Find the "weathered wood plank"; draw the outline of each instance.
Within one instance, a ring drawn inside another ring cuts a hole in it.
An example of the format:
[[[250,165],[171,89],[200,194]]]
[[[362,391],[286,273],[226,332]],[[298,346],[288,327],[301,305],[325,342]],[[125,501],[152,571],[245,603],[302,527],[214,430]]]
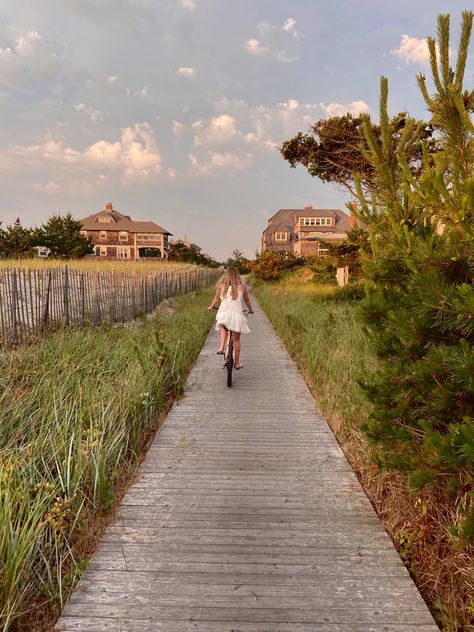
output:
[[[216,337],[211,333],[189,378],[185,396],[174,405],[150,449],[133,486],[126,492],[114,522],[109,526],[80,585],[71,598],[55,630],[63,631],[222,632],[434,632],[438,629],[356,478],[294,365],[260,311],[251,322],[254,335],[244,340],[244,370],[236,374],[233,389],[227,389],[220,359],[215,356]]]
[[[430,625],[384,624],[382,628],[377,624],[334,624],[322,623],[314,624],[278,622],[267,623],[263,622],[255,623],[251,622],[223,621],[200,621],[154,620],[142,618],[130,619],[132,618],[67,617],[57,627],[58,632],[432,632],[437,629]]]

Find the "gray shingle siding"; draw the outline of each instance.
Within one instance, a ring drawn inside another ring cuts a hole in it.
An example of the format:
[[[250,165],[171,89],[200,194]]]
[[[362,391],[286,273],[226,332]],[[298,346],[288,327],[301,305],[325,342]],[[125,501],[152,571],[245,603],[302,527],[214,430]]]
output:
[[[312,246],[308,248],[308,252],[314,253],[315,247],[314,242],[332,234],[338,235],[338,239],[345,238],[352,225],[351,219],[342,209],[279,209],[268,221],[268,225],[262,233],[262,250],[295,252],[295,244],[299,242],[300,254],[305,254],[304,249],[305,242],[309,243],[309,239],[299,240],[299,235],[303,236],[310,232],[317,232],[323,234],[310,238]],[[316,218],[330,217],[336,221],[333,226],[299,226],[299,221],[301,217]],[[290,239],[286,242],[275,242],[273,237],[275,232],[287,232]]]

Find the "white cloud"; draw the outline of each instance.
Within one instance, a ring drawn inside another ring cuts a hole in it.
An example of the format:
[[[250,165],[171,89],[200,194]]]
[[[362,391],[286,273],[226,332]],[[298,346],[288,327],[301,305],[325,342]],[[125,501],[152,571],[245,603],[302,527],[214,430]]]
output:
[[[174,169],[173,168],[169,168],[166,170],[166,174],[169,179],[174,181],[178,176],[178,172]]]
[[[269,47],[263,46],[259,40],[255,38],[251,38],[245,42],[244,49],[251,54],[256,55],[262,55],[269,51]]]
[[[181,0],[180,5],[181,3],[181,6],[190,11],[194,11],[196,7],[196,2],[193,0]]]
[[[88,179],[92,181],[106,179],[104,172],[117,173],[125,184],[155,177],[162,169],[162,159],[149,123],[139,123],[121,130],[120,139],[114,142],[99,140],[82,151],[64,145],[63,141],[49,140],[40,145],[22,146],[18,145],[10,146],[0,152],[0,170],[7,169],[11,171],[24,172],[30,169],[34,172],[40,169],[49,169],[56,174],[60,174],[66,180],[86,181]],[[58,177],[54,180],[58,184]],[[90,177],[84,178],[87,173]]]
[[[244,47],[247,52],[256,56],[266,55],[280,62],[287,63],[291,63],[299,59],[296,50],[296,44],[303,36],[296,28],[296,20],[290,17],[286,19],[282,26],[278,26],[266,20],[257,23],[257,29],[260,40],[254,37],[249,39],[245,42]]]
[[[255,158],[254,154],[247,152],[240,151],[238,152],[210,152],[208,157],[205,162],[200,162],[196,156],[191,153],[188,155],[191,165],[191,171],[197,175],[209,175],[223,169],[229,172],[246,170],[253,163]]]
[[[244,101],[223,98],[214,103],[219,115],[205,119],[199,119],[193,123],[195,152],[190,160],[194,172],[203,175],[212,173],[224,166],[230,170],[242,170],[253,164],[258,157],[267,153],[277,151],[282,142],[300,131],[306,131],[317,120],[324,116],[333,116],[351,112],[356,115],[369,110],[368,105],[363,101],[356,101],[346,104],[332,102],[328,105],[321,103],[301,103],[297,99],[291,98],[274,106],[261,105],[253,108]]]
[[[118,76],[108,76],[106,80],[107,84],[111,85],[111,86],[115,85],[120,81],[120,77]]]
[[[57,183],[53,181],[49,181],[48,183],[44,185],[39,183],[34,185],[33,189],[36,191],[49,193],[50,194],[54,194],[58,192],[60,188],[58,184]]]
[[[14,85],[23,81],[25,77],[29,76],[36,80],[51,81],[59,70],[60,66],[59,60],[42,38],[38,32],[31,30],[19,36],[15,41],[13,48],[0,48],[0,84],[7,85]]]
[[[181,136],[184,130],[184,126],[181,122],[174,120],[172,122],[172,131],[175,136]]]
[[[178,73],[180,76],[187,77],[194,77],[196,74],[195,68],[182,66],[178,68]]]
[[[278,51],[276,54],[276,59],[284,63],[292,63],[298,60],[300,58],[296,55],[290,55],[288,54],[284,51]]]
[[[208,150],[219,149],[221,150],[226,147],[234,147],[240,142],[242,135],[236,128],[236,118],[228,114],[222,114],[211,118],[207,124],[199,120],[192,125],[195,131],[194,142],[195,146],[204,147]]]
[[[103,113],[101,111],[85,105],[84,103],[80,103],[76,105],[75,104],[74,109],[78,112],[83,112],[89,118],[92,123],[97,123],[102,121],[104,117]]]
[[[288,18],[284,23],[282,29],[288,32],[294,31],[293,30],[296,25],[296,20],[293,18]]]
[[[296,29],[296,21],[295,19],[290,17],[285,21],[282,27],[282,30],[287,31],[285,32],[291,33],[295,40],[300,40],[302,36],[300,32]]]
[[[148,86],[145,85],[143,88],[134,92],[135,95],[138,96],[144,100],[151,100],[151,97]]]
[[[320,107],[328,117],[341,116],[347,113],[351,113],[352,115],[357,116],[363,113],[369,112],[370,109],[367,103],[361,100],[355,101],[348,104],[343,104],[336,102],[332,102],[328,105],[324,105],[324,103],[320,103]]]
[[[429,53],[426,39],[420,39],[403,34],[401,38],[400,46],[392,50],[392,54],[405,61],[406,64],[427,64],[429,61]]]

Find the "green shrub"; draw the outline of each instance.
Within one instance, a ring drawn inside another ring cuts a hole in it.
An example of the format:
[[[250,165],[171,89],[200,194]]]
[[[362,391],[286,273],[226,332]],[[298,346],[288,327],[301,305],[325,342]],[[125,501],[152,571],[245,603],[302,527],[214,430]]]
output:
[[[428,39],[436,94],[429,96],[424,75],[419,75],[418,81],[439,141],[437,153],[424,152],[419,178],[415,178],[407,166],[407,154],[417,123],[410,120],[395,148],[391,140],[391,130],[387,112],[388,82],[382,77],[380,106],[381,138],[375,138],[369,117],[365,117],[366,156],[373,167],[377,191],[370,201],[365,200],[359,186],[360,216],[372,232],[373,258],[365,263],[365,272],[373,285],[364,304],[364,317],[382,363],[380,372],[364,384],[365,391],[373,406],[373,414],[364,429],[378,449],[378,459],[383,466],[407,471],[414,486],[435,482],[463,495],[472,488],[474,461],[474,129],[472,119],[474,92],[462,86],[473,17],[472,13],[464,11],[456,72],[449,69],[449,16],[438,16],[439,42]],[[471,501],[466,508],[466,520],[455,528],[463,542],[473,538],[474,506]]]
[[[327,284],[336,285],[337,283],[336,277],[337,267],[336,262],[330,257],[312,256],[307,258],[307,264],[309,268],[313,273],[313,281],[319,284]]]
[[[250,267],[256,278],[263,281],[275,281],[280,279],[283,272],[302,266],[306,261],[290,253],[269,251],[264,251],[257,255],[255,260],[250,263]]]

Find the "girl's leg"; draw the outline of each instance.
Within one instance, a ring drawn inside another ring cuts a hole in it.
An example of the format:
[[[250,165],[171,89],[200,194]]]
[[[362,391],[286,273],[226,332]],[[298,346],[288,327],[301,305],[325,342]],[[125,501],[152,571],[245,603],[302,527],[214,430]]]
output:
[[[224,353],[226,341],[227,335],[227,330],[225,327],[221,325],[220,328],[220,344],[219,351]]]
[[[234,366],[237,368],[241,367],[240,366],[240,357],[241,343],[241,339],[240,341],[241,336],[240,332],[235,332],[233,333],[234,345]]]

